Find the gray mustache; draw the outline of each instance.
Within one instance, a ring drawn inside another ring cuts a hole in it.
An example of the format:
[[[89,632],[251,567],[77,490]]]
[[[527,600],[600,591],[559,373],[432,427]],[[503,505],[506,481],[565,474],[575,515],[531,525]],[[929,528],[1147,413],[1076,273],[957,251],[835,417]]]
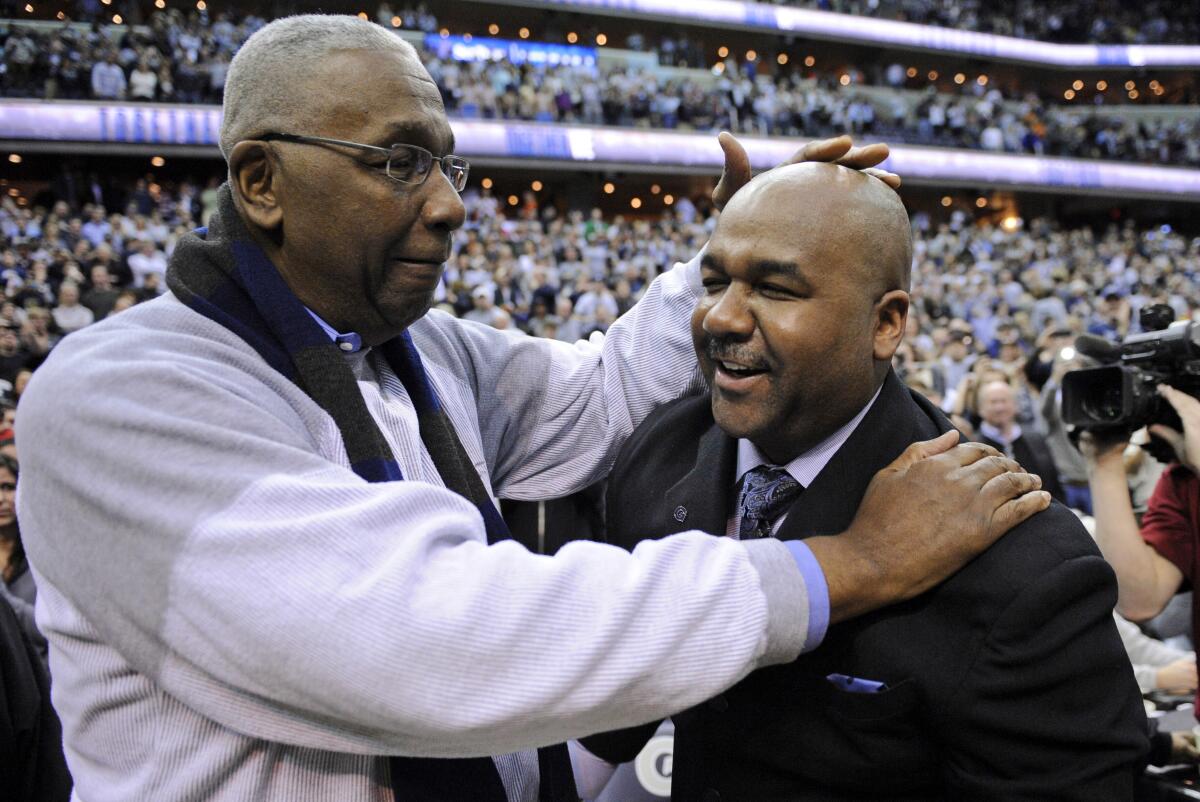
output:
[[[740,363],[751,367],[764,369],[768,367],[760,354],[754,350],[739,343],[710,339],[705,344],[705,354],[712,361],[728,361]]]

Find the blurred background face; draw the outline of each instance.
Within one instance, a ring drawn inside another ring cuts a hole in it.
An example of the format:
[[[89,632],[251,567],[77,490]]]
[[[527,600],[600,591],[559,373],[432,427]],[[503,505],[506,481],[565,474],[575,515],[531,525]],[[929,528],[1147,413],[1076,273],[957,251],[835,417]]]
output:
[[[16,477],[7,467],[0,465],[0,528],[10,525],[16,520],[15,501]]]
[[[1015,396],[1011,386],[1004,382],[998,381],[991,381],[982,386],[979,395],[979,413],[984,421],[998,428],[1003,429],[1010,425],[1015,419],[1016,411]]]

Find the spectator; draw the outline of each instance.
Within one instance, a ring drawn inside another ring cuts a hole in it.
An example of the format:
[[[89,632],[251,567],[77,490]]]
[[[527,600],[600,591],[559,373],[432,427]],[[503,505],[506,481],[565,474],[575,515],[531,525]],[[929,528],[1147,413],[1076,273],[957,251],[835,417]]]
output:
[[[92,267],[90,272],[91,280],[90,288],[84,294],[81,300],[82,305],[89,309],[93,314],[94,319],[99,320],[107,316],[112,309],[120,292],[113,285],[112,277],[105,265],[99,264]]]
[[[91,82],[92,96],[99,99],[124,99],[127,87],[127,81],[124,72],[118,63],[116,54],[111,52],[101,61],[97,61],[91,71]]]
[[[60,331],[65,335],[91,324],[96,319],[91,309],[80,304],[80,293],[78,285],[70,282],[64,282],[59,289],[58,304],[52,311],[54,321]]]
[[[978,433],[978,440],[996,448],[1017,461],[1030,472],[1035,473],[1042,478],[1042,487],[1056,499],[1065,502],[1065,495],[1058,480],[1057,471],[1049,450],[1040,435],[1032,431],[1025,431],[1016,421],[1016,399],[1012,386],[1005,381],[992,381],[983,385],[979,392],[979,410],[982,420]]]
[[[129,95],[131,100],[155,101],[158,83],[158,77],[155,71],[150,68],[147,57],[142,56],[134,70],[130,73],[128,81]]]
[[[166,254],[157,249],[153,241],[149,239],[139,241],[137,252],[129,256],[128,263],[133,275],[133,285],[140,289],[145,286],[147,277],[152,274],[158,276],[159,281],[157,286],[161,289],[167,266]]]

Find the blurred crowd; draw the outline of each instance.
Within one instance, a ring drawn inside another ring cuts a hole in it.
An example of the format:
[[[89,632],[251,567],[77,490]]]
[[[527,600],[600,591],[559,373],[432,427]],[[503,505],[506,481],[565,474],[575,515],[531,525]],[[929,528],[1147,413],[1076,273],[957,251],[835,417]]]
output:
[[[1137,161],[1161,164],[1200,165],[1200,114],[1178,119],[1135,118],[1046,104],[1033,93],[1014,100],[974,82],[959,94],[943,93],[930,86],[914,104],[897,92],[865,92],[857,89],[858,72],[816,75],[794,71],[776,75],[756,74],[750,65],[727,60],[716,80],[665,78],[643,68],[518,67],[502,62],[468,64],[428,56],[426,63],[441,89],[451,116],[515,119],[674,129],[721,130],[772,136],[826,136],[845,131],[889,141],[1023,153]]]
[[[1194,44],[1200,40],[1200,7],[1192,0],[1156,0],[1136,4],[1117,0],[1064,0],[1051,5],[1035,0],[867,0],[764,0],[770,2],[866,16],[907,21],[920,24],[1062,43],[1133,44]]]
[[[427,53],[425,58],[453,116],[701,130],[726,129],[753,135],[822,136],[849,130],[862,137],[929,145],[1178,165],[1200,165],[1200,116],[1123,116],[1099,107],[1063,105],[1032,92],[1014,95],[992,84],[967,79],[952,90],[926,83],[920,93],[894,91],[923,85],[898,64],[832,70],[791,67],[770,72],[759,63],[728,58],[716,66],[717,76],[706,70],[691,77],[665,77],[656,70],[630,65],[615,67],[538,67],[500,62],[459,63]],[[243,40],[265,23],[260,17],[167,10],[150,14],[143,28],[63,25],[49,30],[16,25],[0,33],[4,69],[0,90],[10,96],[110,99],[189,103],[220,103],[229,61]],[[384,24],[397,17],[405,29],[435,31],[439,21],[425,7],[393,9],[385,3],[377,11]],[[700,49],[682,36],[651,44],[664,59],[693,57]],[[637,49],[647,46],[639,33],[627,43]]]
[[[1063,228],[1046,219],[977,222],[959,210],[937,224],[921,211],[914,214],[914,304],[908,336],[896,360],[901,374],[956,416],[966,431],[974,431],[981,422],[977,391],[987,380],[1002,377],[1015,388],[1017,421],[1041,432],[1049,428],[1039,401],[1045,386],[1072,361],[1061,356],[1076,335],[1087,332],[1116,340],[1138,330],[1138,310],[1151,302],[1170,305],[1177,317],[1189,319],[1200,305],[1200,238],[1189,239],[1167,226],[1143,229],[1130,222],[1101,231]],[[664,266],[692,256],[707,239],[717,219],[707,201],[682,197],[660,217],[605,217],[599,209],[562,214],[527,192],[517,207],[507,205],[485,188],[466,191],[467,224],[455,234],[455,246],[437,300],[446,311],[484,324],[572,342],[604,330],[633,303]],[[29,373],[63,336],[165,291],[166,263],[180,236],[205,222],[215,203],[216,180],[204,188],[187,183],[168,189],[142,179],[134,185],[124,209],[107,209],[95,202],[74,208],[61,200],[49,208],[26,208],[6,197],[0,210],[0,277],[5,291],[0,311],[0,398],[16,402]]]

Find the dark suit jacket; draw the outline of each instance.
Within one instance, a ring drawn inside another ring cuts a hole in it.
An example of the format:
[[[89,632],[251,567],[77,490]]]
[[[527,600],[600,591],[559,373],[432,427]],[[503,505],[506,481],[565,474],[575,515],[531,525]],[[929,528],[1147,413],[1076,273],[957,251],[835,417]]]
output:
[[[1115,577],[1074,515],[1058,504],[1016,528],[946,583],[916,599],[831,627],[821,647],[790,664],[759,669],[721,696],[672,717],[676,726],[672,794],[677,802],[860,799],[1130,799],[1148,745],[1143,705],[1111,615],[1116,599]],[[732,506],[737,444],[714,425],[708,398],[682,400],[652,414],[625,446],[611,475],[608,502],[609,539],[625,547],[687,529],[723,533]],[[844,531],[852,520],[871,477],[914,441],[931,438],[950,427],[944,416],[889,374],[878,400],[850,438],[790,510],[777,536],[789,540]],[[633,759],[657,724],[583,739],[589,750],[615,763]],[[825,680],[832,673],[885,682],[888,690],[872,694],[849,693]]]
[[[1038,474],[1042,479],[1044,489],[1060,502],[1065,502],[1065,495],[1058,477],[1058,471],[1049,448],[1042,436],[1036,433],[1023,431],[1021,436],[1012,443],[1012,455],[1027,471]],[[1006,451],[1003,444],[979,433],[976,439],[1001,451]]]

